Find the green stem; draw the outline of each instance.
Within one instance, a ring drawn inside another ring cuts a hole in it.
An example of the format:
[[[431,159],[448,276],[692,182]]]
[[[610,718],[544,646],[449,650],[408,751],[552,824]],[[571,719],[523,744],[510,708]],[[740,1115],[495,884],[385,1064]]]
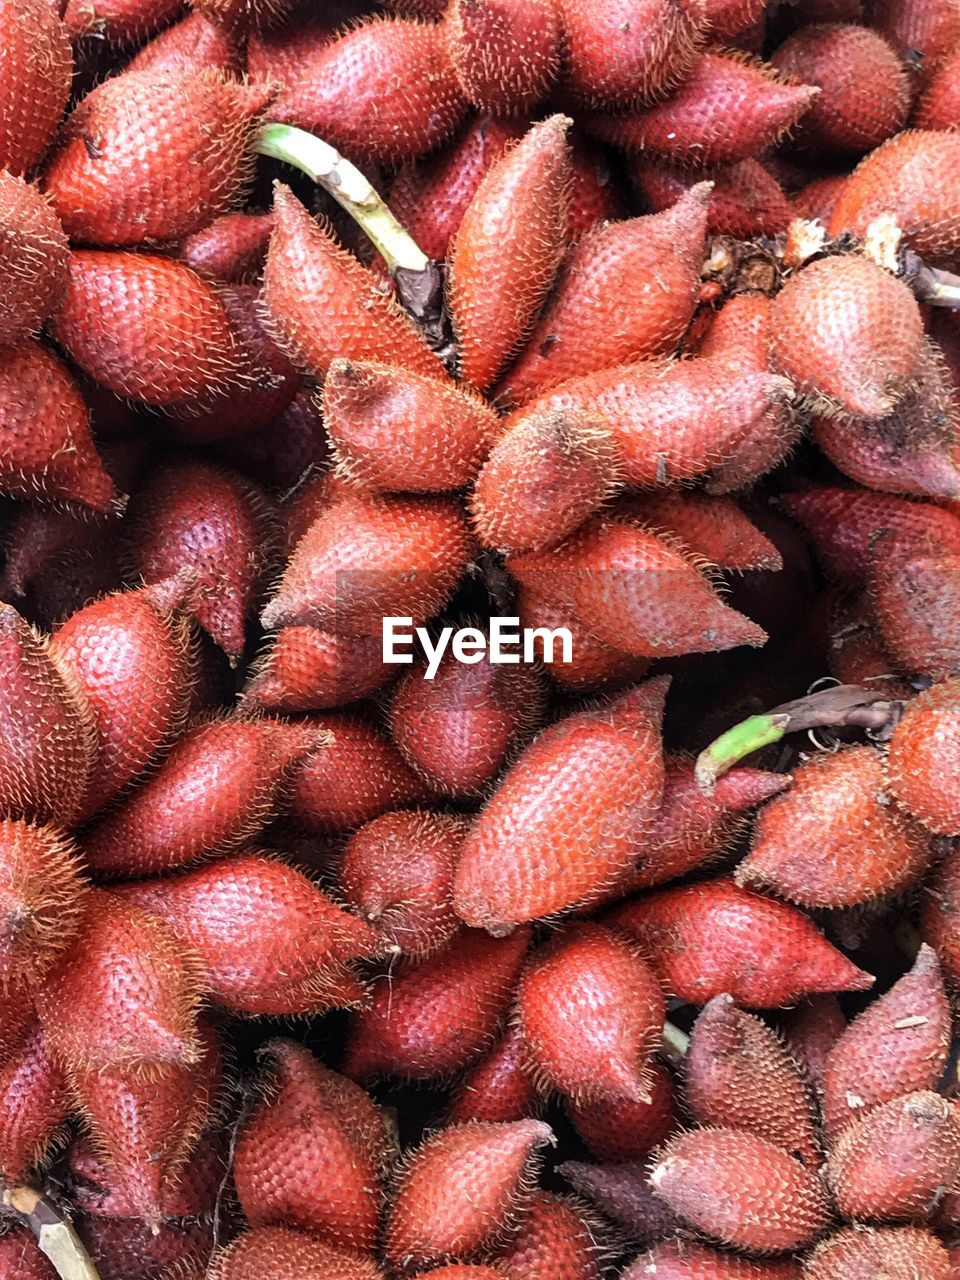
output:
[[[698,757],[695,768],[695,779],[704,792],[711,793],[718,778],[727,772],[743,758],[764,747],[781,741],[785,735],[791,722],[790,715],[769,713],[750,717],[718,737]]]

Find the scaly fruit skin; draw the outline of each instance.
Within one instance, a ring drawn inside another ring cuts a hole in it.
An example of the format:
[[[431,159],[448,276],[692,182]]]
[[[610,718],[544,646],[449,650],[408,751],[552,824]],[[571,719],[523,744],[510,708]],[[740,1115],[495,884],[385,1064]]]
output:
[[[952,1280],[955,1275],[947,1249],[930,1232],[914,1227],[868,1229],[857,1227],[842,1230],[824,1240],[808,1257],[804,1267],[804,1280],[872,1280],[881,1275],[887,1280],[909,1280],[921,1274],[926,1280]]]
[[[555,0],[451,0],[445,16],[447,47],[462,93],[474,107],[497,116],[519,115],[535,107],[547,93],[559,69],[562,32]]]
[[[885,651],[890,654],[895,670],[904,674],[924,676],[935,681],[960,673],[960,638],[953,623],[960,605],[960,554],[943,552],[932,539],[918,544],[885,529],[877,535],[870,547],[869,595],[874,621]]]
[[[4,170],[0,170],[0,215],[3,221],[5,234],[0,250],[0,326],[6,346],[38,331],[66,283],[68,251],[63,228],[53,208],[36,187]]]
[[[584,924],[560,935],[549,945],[534,952],[522,976],[517,997],[517,1013],[531,1071],[543,1091],[554,1089],[573,1099],[623,1098],[638,1103],[650,1097],[647,1074],[660,1039],[666,1011],[662,988],[653,971],[623,939],[597,925]]]
[[[526,1053],[519,1030],[513,1023],[504,1032],[496,1044],[472,1067],[465,1073],[454,1091],[445,1115],[445,1123],[455,1125],[473,1121],[500,1123],[516,1121],[537,1116],[542,1108],[542,1101],[526,1068]]]
[[[947,56],[940,68],[931,78],[915,107],[912,123],[917,129],[934,131],[955,128],[960,124],[960,80],[960,46]]]
[[[97,752],[95,724],[84,695],[68,671],[61,668],[45,643],[9,604],[0,604],[0,725],[4,726],[0,743],[0,807],[6,815],[40,823],[50,822],[67,829],[81,807]]]
[[[167,1219],[158,1226],[135,1218],[103,1218],[90,1214],[78,1216],[74,1221],[77,1233],[101,1276],[166,1276],[172,1267],[177,1280],[199,1280],[205,1276],[205,1268],[217,1245],[212,1215],[196,1218]]]
[[[432,150],[450,136],[468,108],[448,54],[443,30],[439,25],[383,17],[361,23],[318,50],[303,69],[298,79],[281,93],[271,114],[279,121],[315,132],[355,160],[390,164],[411,159]]]
[[[72,38],[86,36],[104,39],[117,43],[125,43],[150,34],[175,17],[181,7],[177,0],[67,0],[64,9],[64,20]]]
[[[603,1215],[625,1230],[631,1241],[641,1244],[671,1236],[681,1230],[680,1222],[664,1202],[654,1192],[648,1180],[649,1164],[647,1160],[598,1165],[569,1161],[558,1166],[557,1170],[584,1199],[601,1211]]]
[[[380,637],[349,637],[325,632],[310,626],[282,628],[272,639],[272,643],[252,670],[243,692],[244,706],[279,714],[330,709],[369,696],[386,683],[392,672],[382,661],[382,641]]]
[[[826,1183],[842,1216],[855,1220],[888,1222],[909,1221],[926,1216],[960,1172],[960,1115],[952,1102],[930,1091],[918,1091],[881,1104],[867,1116],[850,1124],[832,1144],[825,1170]]]
[[[902,58],[909,59],[919,53],[920,74],[925,80],[939,67],[960,39],[960,9],[954,0],[879,0],[874,6],[873,21],[877,29],[890,41]]]
[[[51,1148],[71,1109],[67,1082],[63,1072],[50,1053],[49,1038],[39,1025],[34,1025],[13,1056],[0,1069],[0,1175],[7,1186],[15,1186],[31,1179]]]
[[[178,256],[200,276],[209,281],[228,284],[251,283],[258,279],[262,271],[273,226],[273,213],[227,213],[215,219],[207,226],[187,237],[179,247]]]
[[[566,258],[549,300],[517,362],[505,377],[503,397],[514,404],[523,403],[565,380],[638,359],[671,351],[688,325],[698,298],[710,188],[700,183],[665,212],[604,225],[586,233]]]
[[[848,1026],[847,1019],[835,996],[816,996],[806,1000],[780,1016],[778,1023],[784,1041],[797,1062],[802,1066],[807,1077],[816,1090],[818,1097],[822,1097],[824,1077],[828,1056]]]
[[[301,7],[294,21],[271,30],[251,30],[247,37],[247,73],[252,82],[269,82],[286,90],[292,87],[317,53],[334,39],[342,25],[355,17],[357,6],[348,0],[343,0],[339,4],[325,5],[322,13]]]
[[[289,189],[277,182],[274,197],[274,224],[263,274],[263,298],[279,336],[293,358],[319,378],[324,376],[334,358],[369,359],[397,366],[422,375],[444,378],[445,370],[410,317],[379,286],[375,276],[337,243],[328,229],[314,221]]]
[[[930,881],[922,909],[921,928],[924,939],[937,951],[947,979],[954,990],[960,989],[960,944],[955,923],[957,917],[960,913],[960,855],[955,851],[948,855]]]
[[[624,1161],[639,1160],[668,1138],[678,1128],[677,1093],[673,1078],[666,1069],[654,1060],[645,1072],[644,1084],[650,1100],[635,1101],[622,1097],[603,1097],[592,1100],[566,1098],[565,1109],[578,1135],[593,1157],[606,1161]]]
[[[513,1212],[523,1203],[527,1177],[539,1149],[554,1140],[550,1127],[538,1120],[527,1120],[500,1125],[475,1123],[449,1128],[428,1139],[410,1158],[400,1177],[385,1233],[385,1257],[401,1273],[415,1268],[422,1269],[459,1257],[468,1259],[495,1242],[505,1232]]]
[[[534,1196],[526,1208],[520,1229],[507,1246],[497,1254],[495,1264],[498,1270],[491,1270],[490,1279],[504,1274],[508,1280],[599,1280],[600,1274],[597,1246],[592,1235],[591,1224],[577,1204],[547,1193],[541,1193]]]
[[[3,0],[0,10],[0,43],[4,50],[3,70],[0,74],[0,167],[20,177],[33,169],[42,157],[67,104],[73,72],[73,61],[69,35],[58,15],[57,8],[46,0]]]
[[[642,679],[649,669],[649,661],[607,645],[591,634],[589,627],[576,616],[570,607],[521,586],[517,600],[518,613],[525,628],[553,630],[564,626],[571,634],[572,650],[567,661],[558,646],[554,646],[553,661],[549,666],[551,678],[562,688],[578,694],[619,690]],[[534,653],[541,661],[545,661],[546,644],[538,640]]]
[[[660,802],[664,780],[660,728],[667,683],[662,679],[638,687],[603,709],[573,715],[542,733],[514,763],[477,819],[462,848],[453,890],[456,912],[471,926],[499,932],[591,899],[628,864],[628,828],[646,812],[652,818]]]
[[[291,16],[296,7],[296,0],[193,0],[195,8],[240,36],[245,35],[250,28],[275,26]]]
[[[114,394],[155,405],[168,405],[220,391],[242,382],[241,350],[231,330],[228,316],[214,288],[184,265],[172,259],[141,253],[76,250],[71,256],[67,291],[52,317],[51,330],[58,343],[84,372]]]
[[[825,992],[868,989],[874,979],[833,948],[804,914],[797,909],[737,887],[731,880],[721,879],[642,896],[607,913],[604,923],[625,930],[651,959],[667,991],[683,1001],[701,1005],[714,996],[728,992],[739,1005],[762,1009],[791,1004],[803,996]]]
[[[150,40],[126,66],[128,72],[160,72],[179,75],[208,70],[228,77],[239,78],[243,71],[241,54],[236,42],[224,28],[199,12],[192,12]]]
[[[810,181],[793,194],[792,202],[796,215],[809,221],[818,221],[825,227],[829,224],[830,218],[841,191],[849,175],[844,173]]]
[[[686,1223],[720,1242],[757,1253],[780,1253],[801,1249],[812,1243],[831,1221],[831,1211],[815,1173],[775,1145],[759,1137],[729,1129],[702,1129],[679,1135],[664,1147],[649,1177],[656,1192]]]
[[[504,939],[492,939],[482,931],[461,932],[444,952],[419,961],[405,961],[393,969],[390,984],[377,984],[370,1006],[356,1015],[345,1058],[344,1073],[363,1080],[382,1075],[421,1080],[439,1080],[473,1063],[492,1042],[510,1003],[529,943],[529,930],[523,929]]]
[[[683,1239],[659,1244],[638,1258],[623,1274],[622,1280],[643,1280],[652,1275],[659,1280],[801,1280],[800,1264],[792,1261],[756,1261],[728,1253],[723,1253]]]
[[[828,1136],[836,1137],[850,1121],[862,1119],[880,1104],[909,1093],[937,1087],[947,1062],[952,1032],[952,1013],[936,954],[929,946],[923,945],[912,970],[872,1004],[842,1033],[825,1060],[823,1084],[823,1110]]]
[[[351,1251],[346,1251],[327,1244],[312,1234],[283,1227],[249,1229],[231,1244],[220,1250],[211,1261],[208,1273],[209,1280],[286,1280],[293,1274],[300,1280],[384,1280],[384,1274],[370,1257]]]
[[[690,552],[720,569],[729,571],[776,570],[783,569],[783,559],[775,544],[751,522],[734,500],[725,496],[710,496],[694,491],[668,489],[620,501],[614,510],[641,522],[645,527],[673,536]]]
[[[288,1040],[271,1040],[259,1052],[268,1072],[261,1084],[262,1097],[238,1129],[233,1168],[239,1202],[251,1227],[286,1226],[312,1231],[330,1244],[369,1253],[376,1247],[380,1199],[380,1181],[389,1149],[387,1132],[379,1110],[361,1088],[317,1062],[305,1048]]]
[[[38,342],[29,341],[0,350],[0,440],[3,444],[0,465],[0,491],[14,497],[75,502],[99,512],[107,512],[116,496],[113,483],[98,456],[91,433],[89,412],[81,392],[65,365]]]
[[[10,1224],[0,1237],[0,1274],[4,1274],[5,1280],[57,1280],[57,1273],[48,1259],[40,1250],[32,1234],[27,1228]]]
[[[799,1066],[778,1036],[760,1018],[737,1009],[731,997],[723,994],[709,1001],[695,1023],[685,1064],[686,1103],[695,1121],[701,1126],[737,1129],[766,1139],[814,1169],[821,1160],[816,1117],[811,1092]]]
[[[647,161],[642,156],[634,158],[630,166],[631,174],[649,206],[656,212],[668,209],[705,177],[714,182],[707,204],[706,224],[708,233],[745,238],[783,233],[795,214],[785,193],[774,177],[756,160],[749,158],[727,168],[709,171],[703,175]]]
[[[73,842],[58,829],[3,818],[0,822],[0,933],[0,988],[9,995],[26,982],[40,980],[80,928],[84,905],[84,887]]]
[[[930,830],[939,835],[960,836],[960,679],[952,679],[934,686],[909,703],[890,740],[887,759],[887,784],[895,798]]]
[[[448,251],[448,303],[459,346],[460,371],[465,380],[481,391],[490,386],[530,330],[559,264],[565,243],[570,157],[566,136],[570,120],[557,114],[536,125],[488,170],[466,210]]]

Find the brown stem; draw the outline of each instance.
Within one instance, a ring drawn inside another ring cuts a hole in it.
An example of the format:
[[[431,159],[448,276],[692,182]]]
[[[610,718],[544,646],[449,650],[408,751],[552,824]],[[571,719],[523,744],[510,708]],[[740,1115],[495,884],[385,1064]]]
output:
[[[960,276],[951,272],[929,266],[914,251],[907,249],[904,253],[904,279],[910,286],[919,302],[935,306],[960,309]]]
[[[28,1186],[5,1187],[2,1197],[3,1204],[14,1211],[35,1236],[40,1250],[50,1261],[61,1280],[100,1280],[97,1270],[72,1226],[53,1202],[36,1189]]]

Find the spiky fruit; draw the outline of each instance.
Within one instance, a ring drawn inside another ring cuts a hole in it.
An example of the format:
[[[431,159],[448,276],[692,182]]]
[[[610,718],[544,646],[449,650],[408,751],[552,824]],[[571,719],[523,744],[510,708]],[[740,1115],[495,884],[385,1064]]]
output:
[[[207,280],[226,284],[251,283],[261,275],[273,226],[273,213],[261,213],[227,213],[215,219],[207,226],[187,237],[179,247],[179,255],[198,275]]]
[[[0,1175],[7,1186],[15,1186],[31,1179],[51,1148],[71,1109],[66,1079],[50,1051],[50,1038],[39,1025],[34,1025],[11,1057],[0,1069]]]
[[[205,1275],[206,1264],[216,1250],[217,1244],[212,1215],[196,1218],[166,1219],[159,1226],[134,1218],[105,1218],[91,1215],[77,1215],[75,1228],[102,1280],[104,1275],[116,1277],[133,1275],[164,1276],[173,1268],[177,1280],[198,1280]]]
[[[942,65],[930,78],[926,88],[917,102],[912,119],[913,124],[917,129],[934,131],[956,128],[960,121],[960,90],[957,85],[960,74],[960,45],[943,60]]]
[[[599,1280],[598,1248],[594,1240],[591,1223],[579,1205],[550,1194],[540,1193],[535,1196],[526,1207],[521,1227],[509,1244],[496,1255],[496,1271],[491,1271],[491,1278],[503,1274],[510,1280]]]
[[[618,690],[636,682],[645,676],[650,665],[648,660],[607,645],[591,634],[589,627],[574,614],[571,608],[544,595],[521,587],[517,599],[517,608],[523,627],[537,631],[544,628],[549,635],[559,627],[567,628],[571,637],[571,652],[563,655],[562,646],[553,645],[552,662],[549,667],[551,678],[563,688],[576,693]],[[536,641],[535,654],[542,661],[546,661],[546,643],[541,639]]]
[[[581,102],[600,107],[619,107],[657,99],[686,76],[696,64],[705,24],[705,8],[701,0],[683,0],[678,4],[655,0],[557,0],[564,38],[563,88]]]
[[[324,10],[318,12],[301,7],[295,16],[295,21],[271,29],[250,31],[247,38],[247,73],[252,81],[270,82],[285,89],[292,87],[317,53],[334,39],[343,23],[354,16],[357,6],[343,0],[342,3],[324,6]]]
[[[504,398],[515,404],[522,403],[571,378],[673,349],[689,322],[699,294],[709,187],[700,183],[665,212],[600,226],[584,235],[565,260],[552,294],[524,349],[504,381]]]
[[[0,74],[0,168],[19,176],[31,171],[41,159],[67,103],[73,72],[73,62],[69,34],[60,19],[57,7],[44,0],[3,0],[0,10],[0,43],[4,50],[3,70]]]
[[[909,59],[919,53],[920,72],[926,78],[939,67],[960,39],[960,10],[953,0],[879,0],[874,6],[873,19],[874,25],[891,43],[902,58]]]
[[[405,492],[439,492],[463,487],[473,479],[500,427],[495,414],[481,399],[447,381],[420,376],[402,368],[365,361],[335,360],[331,365],[323,387],[323,415],[340,475],[367,488]]]
[[[220,452],[225,459],[256,483],[267,481],[281,493],[288,492],[301,483],[308,472],[325,464],[329,455],[329,446],[323,431],[322,422],[315,393],[305,387],[298,392],[280,419],[266,427],[222,443]]]
[[[823,1112],[828,1134],[836,1137],[850,1121],[863,1118],[880,1104],[923,1089],[936,1089],[945,1068],[951,1039],[952,1014],[936,954],[929,946],[923,946],[911,971],[864,1011],[839,1037],[826,1059],[823,1083]]]
[[[793,195],[793,207],[799,217],[806,220],[820,222],[824,227],[828,225],[835,205],[848,176],[844,173],[810,181]]]
[[[198,11],[188,14],[149,41],[127,65],[126,70],[132,72],[159,72],[182,75],[205,70],[238,79],[242,71],[242,59],[236,42],[227,30]]]
[[[0,1272],[9,1280],[57,1280],[57,1274],[48,1258],[42,1253],[31,1232],[25,1227],[9,1225],[0,1237]]]
[[[62,668],[47,646],[10,605],[0,604],[0,724],[4,725],[0,747],[0,806],[6,815],[40,823],[49,822],[68,828],[81,806],[95,760],[97,749],[94,720],[83,693],[68,671]]]
[[[445,1118],[448,1124],[462,1124],[472,1120],[499,1123],[515,1121],[537,1116],[542,1104],[526,1065],[526,1053],[519,1030],[515,1024],[508,1027],[494,1046],[472,1067],[463,1075],[452,1096]]]
[[[0,822],[0,987],[9,993],[28,980],[40,981],[79,929],[83,913],[85,895],[74,844],[56,828],[3,818]]]
[[[234,1169],[238,1198],[251,1227],[288,1226],[312,1231],[330,1244],[367,1252],[376,1246],[380,1198],[379,1182],[389,1150],[387,1133],[379,1110],[361,1088],[317,1062],[306,1049],[288,1040],[272,1040],[260,1051],[268,1072],[262,1084],[263,1095],[242,1123],[237,1134]]]
[[[678,1126],[676,1088],[671,1074],[654,1060],[648,1066],[644,1074],[644,1087],[649,1098],[636,1101],[621,1095],[617,1097],[605,1096],[593,1099],[565,1099],[566,1111],[578,1135],[593,1156],[600,1160],[629,1161],[640,1159],[669,1137]]]
[[[940,680],[960,672],[960,639],[951,623],[960,605],[960,554],[942,551],[934,538],[916,541],[885,529],[877,534],[870,547],[869,591],[873,617],[883,645],[899,672]]]
[[[156,773],[125,802],[105,815],[86,835],[83,848],[86,859],[100,877],[128,878],[175,870],[197,860],[237,849],[257,834],[272,816],[295,764],[315,748],[322,748],[327,736],[305,723],[289,725],[279,721],[224,718],[192,728],[177,744]],[[205,796],[202,808],[195,805],[197,794]]]
[[[898,801],[930,830],[938,834],[950,836],[960,835],[960,683],[960,679],[953,679],[934,686],[909,703],[891,738],[887,760],[887,778],[889,788]]]
[[[250,28],[270,27],[281,23],[290,16],[296,7],[296,0],[193,0],[196,10],[243,36]]]
[[[176,260],[144,253],[77,250],[71,254],[68,287],[50,322],[53,335],[74,362],[95,381],[118,395],[156,405],[170,405],[199,396],[215,394],[242,380],[241,351],[220,298],[212,286]]]
[[[24,982],[19,984],[8,984],[7,989],[0,989],[0,1064],[7,1062],[12,1054],[21,1046],[35,1017],[32,994],[28,983]]]
[[[930,1091],[917,1091],[881,1104],[863,1119],[852,1122],[832,1144],[826,1165],[825,1180],[840,1212],[847,1218],[866,1221],[897,1222],[919,1219],[927,1215],[960,1172],[960,1115],[952,1102]]]
[[[64,20],[72,38],[84,36],[124,43],[148,35],[176,16],[181,6],[175,0],[67,0],[64,9]]]
[[[462,848],[454,885],[455,910],[469,925],[506,933],[519,923],[543,917],[592,898],[627,865],[629,824],[655,812],[662,794],[663,772],[660,726],[667,683],[661,678],[631,691],[607,707],[574,715],[543,732],[512,766],[477,819]]]
[[[801,118],[819,92],[815,87],[798,84],[779,76],[772,68],[746,56],[733,53],[708,52],[700,58],[682,84],[666,100],[633,115],[613,116],[596,113],[583,122],[591,133],[632,153],[646,152],[676,164],[695,167],[733,164],[763,152]]]
[[[448,54],[443,28],[435,24],[383,17],[360,23],[320,49],[307,62],[298,78],[280,94],[272,113],[277,120],[316,132],[353,159],[378,163],[395,163],[422,155],[449,138],[468,108]]]
[[[646,1280],[647,1276],[654,1275],[659,1280],[801,1280],[800,1264],[792,1261],[757,1261],[729,1253],[723,1253],[689,1241],[677,1239],[659,1244],[641,1256],[624,1272],[622,1280]]]
[[[614,172],[606,150],[592,143],[575,130],[570,134],[571,150],[571,181],[568,214],[568,232],[571,242],[575,242],[599,223],[625,217],[625,204],[620,182]]]
[[[0,319],[5,345],[13,344],[39,330],[66,283],[68,251],[63,229],[52,207],[36,187],[4,170],[0,170],[0,211],[5,231],[0,257]]]
[[[391,1264],[401,1271],[438,1265],[452,1258],[470,1259],[502,1237],[515,1210],[521,1205],[537,1151],[554,1138],[550,1127],[538,1120],[527,1120],[501,1125],[475,1123],[449,1128],[430,1138],[412,1155],[400,1178],[386,1228],[385,1253]]]
[[[285,1280],[295,1273],[299,1280],[384,1280],[383,1272],[369,1256],[331,1246],[311,1234],[284,1227],[250,1229],[216,1254],[210,1263],[209,1280]]]
[[[846,1228],[825,1239],[807,1259],[804,1269],[805,1280],[872,1280],[880,1275],[887,1280],[909,1280],[921,1273],[927,1280],[953,1280],[954,1275],[948,1251],[930,1232],[914,1227],[872,1229]]]
[[[728,168],[713,170],[703,175],[647,161],[641,156],[633,159],[630,170],[648,205],[655,211],[663,211],[673,205],[706,176],[713,184],[706,208],[706,225],[708,233],[745,238],[784,232],[795,214],[785,193],[774,177],[755,159],[746,159]]]
[[[847,1019],[835,996],[816,996],[804,1001],[780,1016],[778,1023],[782,1036],[792,1055],[803,1068],[807,1078],[816,1090],[818,1097],[822,1096],[826,1063],[830,1053],[846,1029]]]
[[[244,706],[282,714],[293,712],[321,710],[343,705],[373,693],[388,680],[391,672],[382,662],[382,641],[380,637],[350,637],[337,635],[308,626],[281,628],[251,674],[243,694]]]
[[[439,1277],[443,1280],[499,1280],[504,1274],[502,1270],[481,1264],[451,1264],[435,1268],[423,1274],[434,1277]]]
[[[623,1098],[639,1103],[649,1099],[648,1073],[653,1053],[659,1044],[665,1013],[664,993],[654,973],[623,939],[597,925],[585,924],[558,936],[551,945],[537,950],[526,967],[518,991],[518,1016],[531,1070],[543,1090],[555,1089],[575,1099]]]
[[[390,984],[377,984],[370,1007],[356,1015],[343,1069],[354,1078],[367,1079],[379,1075],[428,1080],[440,1079],[471,1064],[491,1044],[510,1003],[529,943],[529,931],[520,929],[507,939],[492,939],[480,930],[460,934],[444,952],[418,961],[405,961],[393,969]]]
[[[559,69],[562,32],[555,0],[533,0],[532,4],[518,0],[451,0],[445,16],[447,47],[462,93],[473,106],[497,116],[519,115],[535,107],[546,95]]]
[[[778,570],[783,567],[783,559],[775,544],[756,527],[732,499],[724,496],[708,496],[701,493],[669,489],[619,502],[614,510],[639,521],[646,527],[677,539],[688,551],[720,569],[729,571]]]
[[[729,993],[738,1004],[759,1009],[789,1004],[806,995],[831,991],[864,990],[874,981],[832,946],[801,911],[738,887],[730,879],[717,880],[666,890],[628,902],[606,914],[606,924],[626,930],[649,956],[666,989],[681,1000],[700,1005],[718,994]]]
[[[681,1219],[704,1234],[729,1245],[759,1253],[781,1253],[800,1249],[812,1243],[831,1221],[831,1212],[816,1174],[776,1145],[755,1135],[728,1129],[701,1129],[677,1136],[663,1148],[649,1178],[655,1191]]]
[[[566,136],[570,120],[557,114],[535,126],[488,170],[468,206],[448,251],[448,303],[459,345],[460,370],[465,380],[482,391],[490,386],[529,332],[562,256],[566,231],[566,190],[570,174],[570,158]]]
[[[95,1071],[106,1069],[146,1072],[169,1063],[191,1063],[198,1053],[196,1017],[198,994],[195,967],[170,928],[156,916],[105,891],[91,891],[84,926],[37,994],[37,1006],[52,1055],[71,1070]]]
[[[681,1229],[679,1221],[652,1189],[648,1177],[649,1166],[646,1160],[599,1165],[568,1161],[558,1166],[557,1171],[574,1187],[578,1194],[624,1230],[632,1242],[645,1243],[672,1235]]]

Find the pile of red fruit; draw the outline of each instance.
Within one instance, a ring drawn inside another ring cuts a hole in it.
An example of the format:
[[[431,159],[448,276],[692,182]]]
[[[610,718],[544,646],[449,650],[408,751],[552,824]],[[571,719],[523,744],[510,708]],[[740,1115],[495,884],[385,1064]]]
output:
[[[0,1280],[801,1280],[956,1280],[960,1275],[960,1111],[952,1002],[960,991],[960,218],[960,0],[8,0],[0,6]],[[400,668],[384,659],[386,618],[472,643]],[[491,618],[516,618],[535,647],[510,664],[483,650]]]

